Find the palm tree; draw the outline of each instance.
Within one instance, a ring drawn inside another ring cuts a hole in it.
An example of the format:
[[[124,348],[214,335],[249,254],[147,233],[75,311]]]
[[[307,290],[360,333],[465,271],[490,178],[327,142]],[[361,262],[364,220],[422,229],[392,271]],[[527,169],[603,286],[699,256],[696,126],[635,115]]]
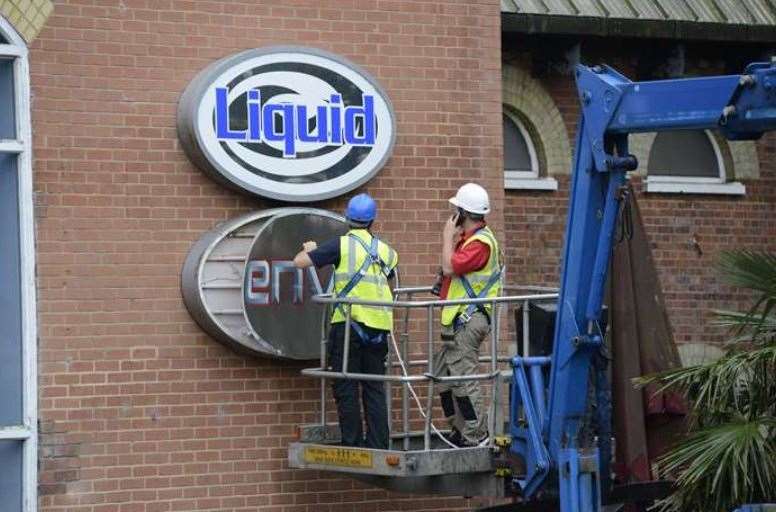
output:
[[[661,512],[705,511],[710,512],[729,511],[744,503],[776,502],[776,255],[747,251],[734,251],[722,254],[719,265],[723,278],[732,284],[753,291],[755,301],[747,312],[715,311],[716,323],[730,329],[731,336],[724,356],[715,362],[676,369],[638,379],[637,384],[660,383],[661,390],[672,388],[682,393],[688,400],[690,407],[687,436],[657,461],[662,474],[675,480],[675,491],[657,505]]]

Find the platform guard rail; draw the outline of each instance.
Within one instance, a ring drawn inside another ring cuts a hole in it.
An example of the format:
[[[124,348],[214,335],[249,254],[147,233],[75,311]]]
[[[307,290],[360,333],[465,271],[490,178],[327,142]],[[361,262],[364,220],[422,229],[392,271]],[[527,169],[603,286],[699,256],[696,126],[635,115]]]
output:
[[[402,439],[402,450],[410,450],[410,438],[417,434],[410,431],[410,413],[409,386],[414,383],[428,383],[426,402],[423,412],[425,419],[423,431],[423,450],[430,450],[435,382],[491,381],[493,386],[489,408],[488,426],[491,433],[502,431],[497,426],[498,411],[502,410],[500,383],[512,376],[512,369],[500,370],[497,364],[510,362],[513,356],[499,356],[499,340],[501,333],[501,315],[503,308],[511,305],[522,305],[522,340],[515,341],[514,352],[528,357],[529,337],[529,307],[531,302],[556,301],[558,296],[556,288],[535,286],[507,285],[502,288],[503,292],[534,292],[492,298],[451,300],[431,299],[415,300],[417,296],[423,294],[431,296],[431,287],[415,287],[395,288],[393,301],[376,301],[353,298],[339,298],[330,293],[313,296],[313,301],[328,306],[322,318],[321,333],[320,367],[301,370],[303,375],[321,379],[320,398],[320,427],[324,433],[327,427],[326,380],[333,379],[364,380],[385,382],[387,386],[387,401],[390,435],[389,449],[393,449],[394,439]],[[492,321],[488,354],[479,358],[481,363],[489,363],[489,372],[463,376],[434,376],[435,311],[448,305],[490,304]],[[403,311],[402,328],[396,343],[406,369],[425,365],[426,371],[422,374],[396,375],[390,374],[390,370],[401,367],[401,363],[393,360],[393,349],[389,346],[387,375],[366,374],[349,372],[348,367],[351,315],[351,305],[381,306]],[[338,304],[342,305],[345,315],[345,334],[342,372],[336,372],[327,368],[327,350],[330,313]],[[426,310],[426,359],[408,360],[410,337],[410,312],[414,309]],[[392,417],[393,399],[392,384],[401,384],[401,430],[394,433]],[[537,360],[542,359],[541,366],[549,363],[549,358],[531,358]],[[493,447],[495,436],[491,434],[488,444]],[[543,389],[536,389],[538,393],[544,393]],[[522,341],[522,350],[517,346]]]

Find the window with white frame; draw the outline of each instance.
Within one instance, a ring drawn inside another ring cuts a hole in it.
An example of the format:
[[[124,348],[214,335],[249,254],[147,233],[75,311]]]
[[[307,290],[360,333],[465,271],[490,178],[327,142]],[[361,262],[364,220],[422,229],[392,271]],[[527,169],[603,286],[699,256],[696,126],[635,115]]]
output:
[[[536,179],[539,175],[539,165],[535,147],[530,134],[523,122],[517,114],[506,109],[503,114],[503,137],[504,171],[514,178],[521,178]]]
[[[508,188],[541,189],[557,190],[557,182],[552,179],[543,179],[540,175],[540,163],[538,150],[531,132],[522,116],[511,108],[505,107],[502,114],[503,130],[503,150],[505,183]]]
[[[654,139],[649,153],[647,171],[647,192],[685,193],[738,194],[744,194],[744,187],[739,183],[729,183],[727,179],[728,174],[723,156],[718,142],[712,133],[702,130],[659,132]]]
[[[0,399],[0,501],[2,510],[34,512],[37,506],[37,354],[36,334],[31,159],[30,147],[29,76],[26,44],[11,25],[0,15],[0,220],[0,284]]]

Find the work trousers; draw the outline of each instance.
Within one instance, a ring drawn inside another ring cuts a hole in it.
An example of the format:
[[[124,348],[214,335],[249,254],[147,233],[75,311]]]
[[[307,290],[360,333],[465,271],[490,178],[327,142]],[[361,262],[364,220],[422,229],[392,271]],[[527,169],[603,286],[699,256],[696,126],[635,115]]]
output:
[[[456,376],[475,375],[478,370],[480,345],[490,331],[490,324],[485,314],[478,311],[471,315],[471,319],[456,330],[449,326],[442,326],[443,341],[441,349],[434,355],[434,373],[438,376]],[[456,427],[470,444],[477,443],[488,435],[487,424],[487,412],[479,381],[467,380],[469,381],[444,382],[440,383],[440,396],[444,413],[451,428]]]
[[[384,382],[335,379],[332,384],[334,397],[337,405],[342,444],[348,446],[364,446],[370,448],[387,449],[389,434],[385,386]],[[348,360],[348,372],[381,375],[385,375],[385,366],[388,347],[386,342],[375,344],[365,344],[361,342],[358,334],[351,327]],[[333,371],[342,371],[344,352],[344,340],[345,326],[344,322],[332,324],[329,336],[329,365]],[[365,441],[362,432],[361,401],[363,401],[367,427]],[[359,401],[359,385],[361,389],[361,396]]]

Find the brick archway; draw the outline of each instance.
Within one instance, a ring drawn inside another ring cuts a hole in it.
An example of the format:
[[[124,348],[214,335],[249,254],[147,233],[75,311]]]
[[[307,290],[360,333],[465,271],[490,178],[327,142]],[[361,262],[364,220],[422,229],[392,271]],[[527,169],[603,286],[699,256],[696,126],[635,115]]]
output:
[[[551,96],[538,81],[531,77],[527,71],[512,65],[504,64],[502,68],[503,97],[503,104],[520,113],[526,120],[534,142],[538,145],[540,165],[547,175],[570,174],[571,158],[572,153],[568,133],[560,112]]]
[[[53,3],[49,0],[16,0],[12,2],[6,1],[0,3],[0,16],[3,16],[23,39],[28,44],[34,40],[42,29],[53,10]]]

